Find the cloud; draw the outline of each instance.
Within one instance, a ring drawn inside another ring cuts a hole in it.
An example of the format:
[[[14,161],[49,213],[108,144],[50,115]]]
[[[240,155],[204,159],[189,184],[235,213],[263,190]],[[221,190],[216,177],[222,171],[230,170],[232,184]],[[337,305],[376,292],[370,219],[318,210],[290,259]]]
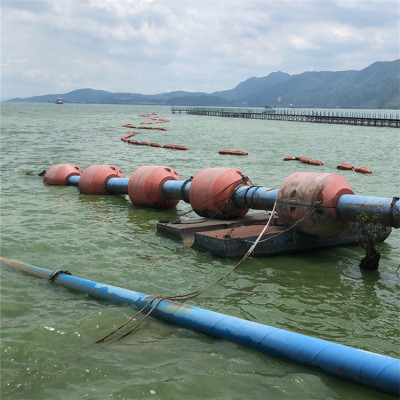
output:
[[[59,93],[85,87],[97,89],[143,93],[148,94],[179,90],[212,92],[231,88],[250,76],[264,76],[279,70],[290,73],[300,73],[307,70],[334,70],[361,69],[376,61],[389,61],[399,58],[399,9],[397,0],[344,1],[324,0],[245,0],[63,0],[2,0],[2,97],[23,97],[40,94]]]

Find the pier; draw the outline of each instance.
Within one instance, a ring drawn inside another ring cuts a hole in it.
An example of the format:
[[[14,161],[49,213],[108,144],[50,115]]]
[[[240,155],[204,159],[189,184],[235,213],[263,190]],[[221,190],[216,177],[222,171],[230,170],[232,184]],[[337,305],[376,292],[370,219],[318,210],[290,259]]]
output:
[[[182,113],[198,115],[238,118],[244,118],[304,122],[317,123],[340,124],[365,126],[386,127],[400,128],[400,113],[390,112],[361,111],[355,110],[315,110],[307,109],[267,108],[219,107],[176,106],[175,106],[171,106],[171,113]]]

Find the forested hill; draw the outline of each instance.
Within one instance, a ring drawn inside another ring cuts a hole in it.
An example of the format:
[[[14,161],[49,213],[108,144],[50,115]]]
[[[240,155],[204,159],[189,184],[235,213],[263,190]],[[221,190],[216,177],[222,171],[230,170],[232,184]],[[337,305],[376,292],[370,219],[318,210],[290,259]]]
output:
[[[292,75],[281,72],[274,72],[264,77],[252,77],[240,83],[232,89],[210,93],[178,91],[153,95],[148,95],[136,93],[114,93],[101,90],[81,89],[66,93],[61,93],[25,98],[17,98],[8,100],[14,102],[54,102],[56,98],[62,97],[66,103],[120,104],[126,104],[212,106],[237,106],[260,107],[267,105],[271,107],[283,107],[344,108],[371,109],[400,109],[400,59],[389,62],[376,62],[358,72],[354,70],[334,72],[325,71],[317,72],[308,72]]]

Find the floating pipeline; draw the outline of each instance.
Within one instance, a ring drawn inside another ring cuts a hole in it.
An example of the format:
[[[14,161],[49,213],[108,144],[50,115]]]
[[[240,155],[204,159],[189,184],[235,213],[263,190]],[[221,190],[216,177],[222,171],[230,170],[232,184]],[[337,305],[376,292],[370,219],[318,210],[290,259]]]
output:
[[[269,356],[294,362],[323,372],[343,380],[394,396],[400,396],[400,360],[389,356],[381,355],[316,338],[227,315],[193,306],[187,305],[173,301],[159,298],[130,290],[69,275],[67,271],[54,271],[0,257],[0,262],[39,278],[43,278],[55,283],[82,293],[88,294],[94,297],[120,304],[135,306],[139,310],[147,306],[149,311],[156,301],[161,300],[151,315],[157,318],[219,339],[228,340],[259,351]]]
[[[337,169],[344,170],[351,170],[355,172],[366,174],[372,174],[372,172],[370,169],[363,167],[355,167],[351,165],[347,164],[339,164],[337,167]]]
[[[389,198],[355,195],[349,182],[341,175],[330,173],[297,172],[287,177],[278,189],[251,185],[249,179],[242,171],[232,168],[207,168],[198,172],[192,179],[182,181],[172,168],[165,166],[148,166],[147,168],[155,174],[148,177],[151,189],[146,195],[149,200],[140,204],[142,206],[166,208],[182,200],[189,203],[197,214],[203,217],[210,217],[224,219],[237,218],[245,215],[249,209],[271,211],[276,206],[276,211],[280,219],[289,226],[296,225],[296,229],[309,234],[327,236],[335,235],[350,224],[357,221],[357,217],[361,214],[377,218],[377,222],[387,227],[400,228],[400,201],[398,197]],[[51,185],[70,185],[77,186],[81,192],[91,194],[100,193],[107,194],[128,194],[131,199],[132,192],[144,189],[135,187],[134,172],[128,181],[117,167],[108,165],[96,165],[83,170],[74,164],[59,164],[50,168],[44,176],[44,182]],[[313,214],[310,218],[300,221],[308,214]],[[128,186],[128,182],[132,179],[132,183]],[[170,204],[167,200],[174,200]]]
[[[229,155],[236,155],[243,156],[248,155],[248,153],[244,151],[230,150],[221,150],[220,149],[219,154],[224,155],[228,154]]]
[[[303,157],[288,156],[283,158],[283,161],[297,160],[304,163],[313,165],[318,166],[324,165],[325,164],[321,161],[315,160],[309,158]]]

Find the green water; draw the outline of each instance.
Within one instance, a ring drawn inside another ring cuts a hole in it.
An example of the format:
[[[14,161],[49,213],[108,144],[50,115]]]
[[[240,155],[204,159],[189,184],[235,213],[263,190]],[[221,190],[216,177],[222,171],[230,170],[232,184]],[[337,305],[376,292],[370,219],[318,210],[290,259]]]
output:
[[[134,207],[126,196],[94,196],[79,194],[77,187],[44,186],[41,177],[26,175],[28,171],[38,172],[60,163],[73,163],[85,168],[94,164],[114,164],[128,176],[141,165],[166,165],[175,169],[183,180],[204,168],[222,166],[239,168],[249,176],[254,185],[278,187],[285,177],[296,171],[336,172],[348,178],[356,194],[387,197],[398,196],[400,191],[398,167],[400,141],[398,129],[237,119],[171,114],[169,107],[55,104],[23,104],[1,103],[1,255],[53,270],[66,269],[75,275],[151,294],[175,294],[195,290],[228,271],[236,263],[191,248],[156,233],[156,222],[161,219],[171,219],[189,210],[190,206],[181,201],[174,210],[163,211]],[[135,312],[131,309],[103,302],[42,281],[1,265],[1,398],[24,399],[314,399],[383,399],[387,396],[341,381],[315,370],[272,358],[236,344],[215,339],[150,318],[133,334],[118,342],[100,346],[92,344],[124,322]],[[188,303],[204,308],[394,357],[400,357],[399,250],[399,230],[392,233],[380,250],[382,255],[378,272],[365,274],[357,267],[364,251],[358,247],[344,247],[276,257],[250,258],[235,274]],[[171,122],[163,124],[169,131],[141,131],[136,140],[186,145],[191,151],[177,151],[124,144],[119,137],[130,132],[121,124],[129,122],[135,125],[144,120],[136,114],[154,112]],[[371,176],[335,169],[340,162],[367,167],[374,171]],[[281,160],[286,156],[303,156],[323,161],[324,165],[319,167]],[[217,154],[220,149],[244,150],[250,154],[246,157],[224,156]]]

